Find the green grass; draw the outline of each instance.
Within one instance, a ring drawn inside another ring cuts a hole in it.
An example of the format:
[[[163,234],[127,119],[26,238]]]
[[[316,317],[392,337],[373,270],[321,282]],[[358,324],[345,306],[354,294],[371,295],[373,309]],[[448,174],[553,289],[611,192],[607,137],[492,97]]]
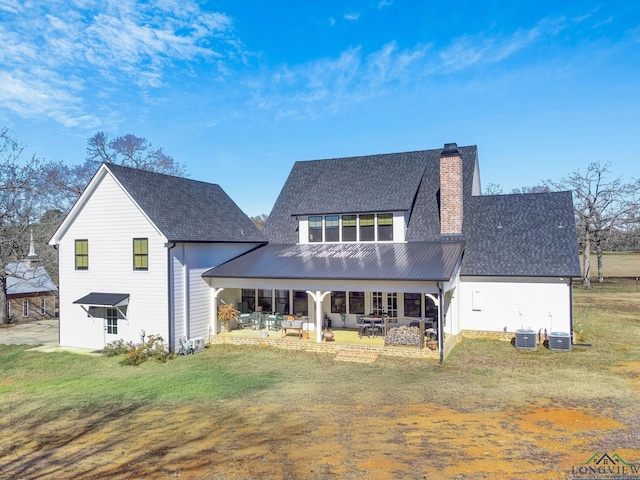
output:
[[[139,367],[120,366],[119,358],[89,357],[66,353],[44,353],[28,351],[25,346],[0,346],[0,417],[6,420],[33,415],[41,422],[62,413],[72,411],[79,415],[109,405],[171,407],[185,402],[212,403],[222,400],[278,402],[285,398],[292,404],[321,403],[339,406],[362,405],[400,405],[404,403],[429,402],[455,406],[463,410],[503,408],[506,404],[516,404],[538,397],[551,397],[570,403],[588,401],[625,405],[638,402],[626,387],[628,379],[624,374],[612,372],[611,367],[625,361],[637,361],[640,350],[640,320],[637,315],[638,296],[575,292],[575,320],[591,347],[574,347],[571,352],[554,352],[540,346],[534,351],[515,349],[509,342],[468,338],[455,348],[442,367],[435,367],[432,361],[380,358],[373,364],[336,363],[331,356],[257,347],[216,346],[194,356],[179,357],[164,364],[149,362]]]

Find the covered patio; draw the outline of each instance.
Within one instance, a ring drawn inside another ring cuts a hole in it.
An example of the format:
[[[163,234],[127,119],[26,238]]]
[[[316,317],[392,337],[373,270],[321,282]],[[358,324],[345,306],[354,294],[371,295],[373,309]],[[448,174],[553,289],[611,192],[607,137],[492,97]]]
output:
[[[358,320],[365,315],[388,313],[391,326],[399,326],[426,319],[425,310],[426,298],[436,302],[434,315],[427,320],[432,321],[441,361],[443,357],[445,336],[445,316],[450,307],[450,298],[455,287],[463,249],[463,242],[449,242],[343,244],[266,245],[204,273],[203,278],[210,284],[212,297],[211,331],[213,336],[222,336],[218,343],[232,338],[261,341],[311,343],[324,344],[322,333],[330,320],[335,340],[327,343],[335,345],[365,345],[385,349],[384,335],[367,337],[359,335]],[[217,312],[220,303],[231,303],[243,309],[243,294],[247,291],[281,291],[284,300],[282,316],[292,315],[303,318],[311,339],[306,341],[290,334],[283,338],[281,333],[268,331],[266,338],[263,331],[245,330],[221,333]],[[307,315],[300,315],[295,303],[294,293],[305,295],[309,306]],[[403,314],[408,300],[412,300],[417,309],[411,317]],[[404,299],[404,305],[398,305],[398,299]],[[231,343],[243,343],[237,339]]]

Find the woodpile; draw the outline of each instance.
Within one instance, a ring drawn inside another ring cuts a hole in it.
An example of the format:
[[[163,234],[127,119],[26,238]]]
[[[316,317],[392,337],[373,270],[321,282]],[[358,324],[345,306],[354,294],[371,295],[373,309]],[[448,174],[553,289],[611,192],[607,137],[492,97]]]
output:
[[[418,327],[399,326],[389,329],[386,336],[385,343],[388,345],[401,345],[422,347],[423,337]]]

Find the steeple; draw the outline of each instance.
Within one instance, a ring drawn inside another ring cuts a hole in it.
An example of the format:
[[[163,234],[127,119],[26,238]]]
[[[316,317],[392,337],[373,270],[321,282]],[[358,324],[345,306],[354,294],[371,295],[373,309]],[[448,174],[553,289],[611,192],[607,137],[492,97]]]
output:
[[[30,246],[29,253],[26,259],[25,260],[29,265],[34,266],[40,263],[40,260],[35,251],[35,247],[33,237],[33,232],[31,229],[30,236]]]

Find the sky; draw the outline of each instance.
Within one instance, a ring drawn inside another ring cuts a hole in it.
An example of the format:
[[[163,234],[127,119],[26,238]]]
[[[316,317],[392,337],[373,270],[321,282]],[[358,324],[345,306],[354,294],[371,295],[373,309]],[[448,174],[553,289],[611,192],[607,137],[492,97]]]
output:
[[[499,185],[505,193],[549,179],[558,181],[575,171],[585,171],[590,163],[610,163],[610,177],[640,178],[640,3],[636,1],[546,1],[461,0],[437,1],[397,0],[247,1],[156,0],[141,2],[126,0],[0,0],[0,127],[7,127],[29,155],[76,164],[85,161],[87,140],[100,130],[113,137],[130,133],[146,139],[185,166],[190,178],[219,184],[249,216],[269,213],[295,161],[434,149],[449,143],[478,146],[481,183]]]

